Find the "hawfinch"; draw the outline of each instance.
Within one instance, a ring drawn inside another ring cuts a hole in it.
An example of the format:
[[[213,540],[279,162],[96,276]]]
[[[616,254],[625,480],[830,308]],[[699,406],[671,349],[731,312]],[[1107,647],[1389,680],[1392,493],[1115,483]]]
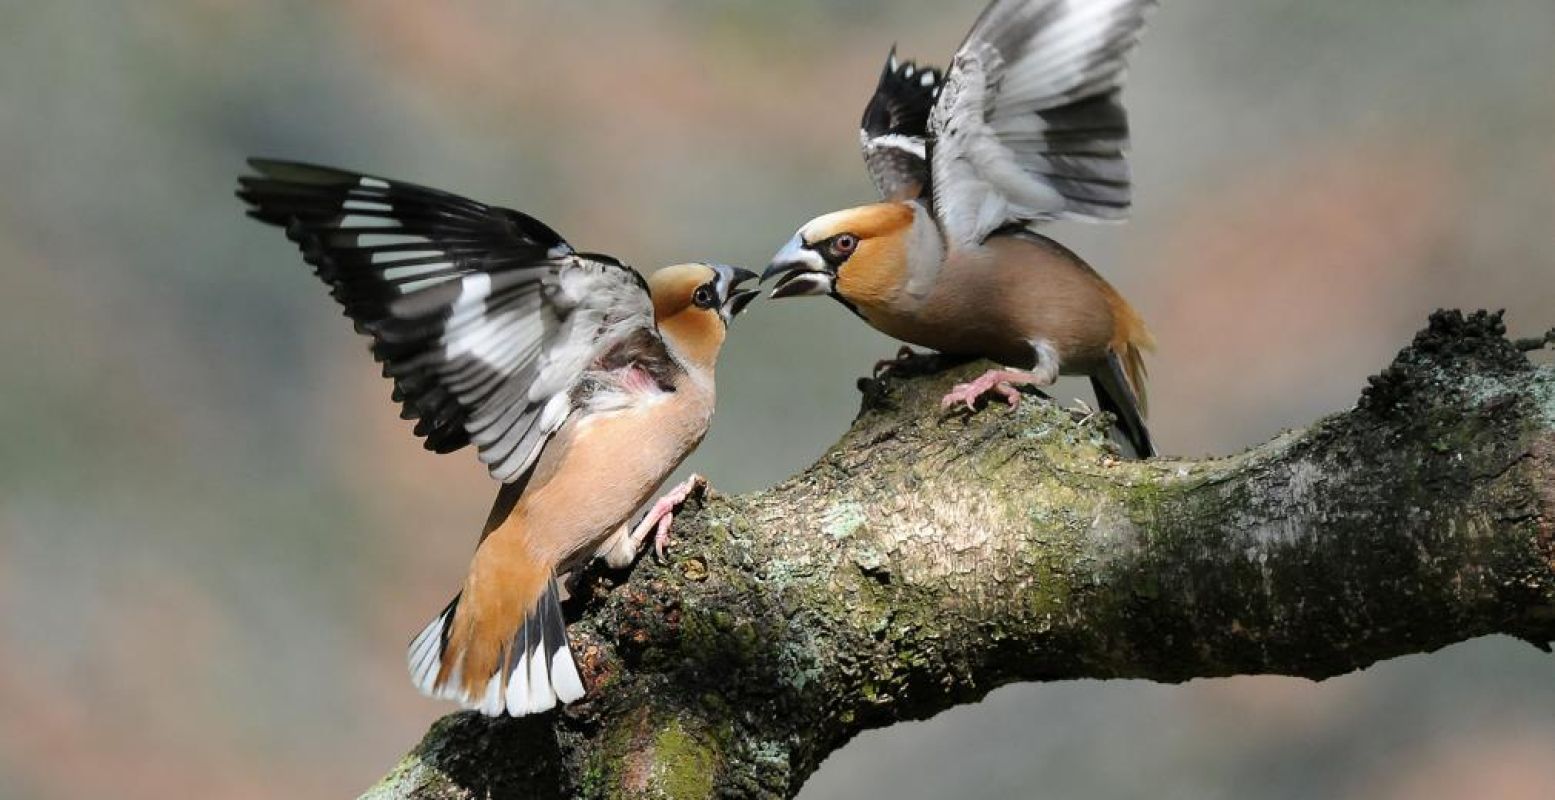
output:
[[[958,356],[987,357],[1014,369],[993,370],[947,394],[943,404],[967,403],[993,390],[1016,404],[1016,384],[1048,385],[1064,373],[1090,376],[1100,407],[1116,416],[1128,444],[1143,458],[1154,453],[1143,419],[1146,409],[1144,352],[1154,344],[1139,314],[1079,256],[1033,229],[1047,220],[1122,220],[1129,209],[1128,124],[1120,94],[1126,58],[1137,42],[1154,0],[995,0],[980,16],[945,73],[898,59],[893,49],[862,119],[861,142],[867,168],[885,202],[825,214],[806,223],[776,255],[763,277],[781,276],[772,297],[828,294],[878,330],[901,340]]]
[[[256,160],[238,192],[254,218],[285,228],[360,332],[372,337],[371,349],[426,448],[444,454],[471,444],[501,486],[461,590],[412,643],[407,657],[414,682],[426,694],[458,701],[491,716],[532,714],[581,697],[585,691],[568,644],[556,576],[598,554],[623,567],[650,534],[661,548],[675,507],[690,489],[690,482],[660,501],[634,530],[627,521],[704,437],[714,409],[714,365],[729,322],[758,293],[738,288],[756,275],[744,269],[699,263],[667,267],[647,278],[611,257],[577,251],[546,225],[524,214],[424,187],[319,166]]]

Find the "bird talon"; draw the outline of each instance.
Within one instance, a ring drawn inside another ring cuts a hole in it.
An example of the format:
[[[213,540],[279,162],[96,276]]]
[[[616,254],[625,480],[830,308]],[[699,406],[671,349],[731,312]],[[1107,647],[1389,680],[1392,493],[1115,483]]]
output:
[[[653,547],[656,558],[662,562],[666,559],[666,551],[672,539],[670,531],[674,518],[674,513],[666,513],[659,521],[656,528]]]
[[[947,409],[959,403],[974,411],[977,400],[991,393],[995,393],[1003,397],[1011,408],[1017,408],[1023,396],[1018,386],[1051,383],[1051,380],[1044,380],[1042,376],[1024,372],[1009,370],[991,370],[971,381],[956,385],[941,400],[941,409]]]
[[[972,393],[972,383],[962,383],[954,386],[941,400],[941,409],[948,409],[960,403],[966,403],[970,409],[976,395]]]
[[[658,499],[630,535],[634,551],[640,551],[646,544],[651,535],[655,556],[662,562],[665,558],[667,549],[672,540],[671,531],[675,512],[694,492],[706,490],[707,480],[699,474],[694,474]]]
[[[911,348],[904,345],[897,352],[894,358],[877,361],[872,369],[872,377],[879,378],[902,366],[905,362],[918,356]]]

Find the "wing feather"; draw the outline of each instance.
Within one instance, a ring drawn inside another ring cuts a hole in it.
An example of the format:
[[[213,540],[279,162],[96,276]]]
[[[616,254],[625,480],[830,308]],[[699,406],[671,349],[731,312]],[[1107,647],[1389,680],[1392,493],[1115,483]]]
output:
[[[239,193],[255,219],[285,228],[358,330],[372,338],[372,352],[394,384],[393,397],[428,449],[447,453],[473,443],[495,479],[513,481],[529,470],[547,440],[575,410],[572,394],[603,358],[629,339],[662,349],[645,281],[634,271],[610,257],[577,253],[558,233],[532,217],[434,189],[331,168],[281,161],[251,160],[258,175],[241,177]]]
[[[1157,0],[995,0],[983,13],[956,54],[928,121],[934,209],[953,247],[975,246],[993,231],[1011,225],[1062,219],[1117,220],[1126,217],[1131,203],[1131,181],[1125,154],[1129,145],[1128,120],[1120,95],[1127,61]]]
[[[920,196],[931,179],[927,151],[928,119],[935,100],[939,93],[942,77],[940,70],[899,60],[893,47],[861,121],[860,140],[867,170],[883,198],[891,200],[907,200]]]

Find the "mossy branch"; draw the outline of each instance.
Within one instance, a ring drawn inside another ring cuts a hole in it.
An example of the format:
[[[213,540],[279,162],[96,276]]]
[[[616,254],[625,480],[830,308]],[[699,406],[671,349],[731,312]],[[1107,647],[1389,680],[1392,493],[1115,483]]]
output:
[[[1178,682],[1195,677],[1274,673],[1320,679],[1491,633],[1515,636],[1545,648],[1555,636],[1555,367],[1534,367],[1494,315],[1439,312],[1387,370],[1372,379],[1357,407],[1238,455],[1206,460],[1122,461],[1105,438],[1105,419],[1082,420],[1046,402],[946,416],[935,403],[947,386],[977,366],[919,378],[866,381],[864,408],[850,432],[813,467],[770,491],[707,500],[677,521],[677,543],[667,565],[644,560],[631,576],[586,574],[572,631],[591,689],[584,702],[541,718],[493,721],[465,712],[441,719],[370,798],[791,797],[825,757],[861,730],[934,714],[1015,681],[1126,677]]]

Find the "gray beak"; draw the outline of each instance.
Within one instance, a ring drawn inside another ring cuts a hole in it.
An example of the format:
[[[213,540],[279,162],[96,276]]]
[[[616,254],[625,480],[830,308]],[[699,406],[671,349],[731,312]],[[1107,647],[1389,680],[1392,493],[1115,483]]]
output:
[[[797,270],[790,270],[780,278],[770,295],[774,299],[803,296],[832,294],[835,279],[829,273]]]
[[[760,288],[740,290],[739,286],[743,283],[759,279],[755,272],[741,268],[724,265],[717,265],[713,267],[720,275],[719,287],[724,300],[720,308],[720,314],[726,323],[739,314],[760,294]]]
[[[775,299],[789,297],[831,294],[834,285],[835,274],[819,253],[806,247],[801,236],[796,234],[775,256],[762,275],[763,282],[777,275],[778,280],[770,296]]]
[[[726,319],[739,315],[756,298],[761,294],[760,288],[735,292],[724,305]]]

